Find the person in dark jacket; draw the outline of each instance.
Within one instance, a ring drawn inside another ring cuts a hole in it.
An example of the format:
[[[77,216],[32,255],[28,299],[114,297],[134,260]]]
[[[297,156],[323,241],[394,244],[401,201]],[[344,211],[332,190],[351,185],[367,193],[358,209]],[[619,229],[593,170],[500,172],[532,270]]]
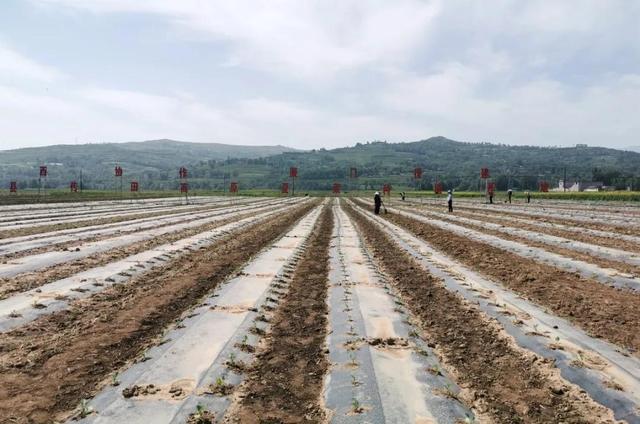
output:
[[[380,212],[381,204],[382,204],[382,200],[379,192],[375,192],[374,199],[374,212],[377,216]]]

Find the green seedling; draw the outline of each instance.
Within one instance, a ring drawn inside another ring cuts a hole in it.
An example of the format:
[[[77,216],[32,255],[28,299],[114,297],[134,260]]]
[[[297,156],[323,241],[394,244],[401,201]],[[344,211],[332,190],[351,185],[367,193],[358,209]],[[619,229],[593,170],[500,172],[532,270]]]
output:
[[[119,382],[118,376],[119,376],[117,372],[112,374],[112,380],[111,385],[115,387],[120,385],[120,380]]]
[[[142,356],[140,360],[140,362],[144,362],[150,360],[151,358],[148,354],[148,349],[147,349],[143,351]]]
[[[258,327],[257,326],[255,323],[254,325],[251,329],[251,332],[257,335],[261,335],[259,336],[265,335],[265,330],[262,329]]]
[[[204,406],[198,403],[196,407],[196,414],[198,417],[202,416],[202,415],[205,411],[205,410]]]
[[[359,365],[358,364],[357,359],[355,355],[355,354],[352,353],[354,352],[350,352],[349,354],[350,362],[349,360],[350,365],[355,366]]]
[[[445,386],[445,388],[443,390],[443,394],[449,398],[457,400],[457,395],[452,389],[451,385],[447,383]]]
[[[90,406],[89,405],[87,400],[86,399],[82,399],[80,403],[79,410],[79,416],[80,418],[84,418],[90,415],[94,412],[94,409]]]
[[[351,404],[353,413],[359,414],[363,412],[363,409],[359,401],[355,398],[353,398]]]
[[[188,423],[203,424],[214,424],[210,413],[202,404],[197,404],[195,413],[191,414],[189,418]]]
[[[464,419],[465,424],[475,424],[476,422],[475,417],[471,415],[465,414],[465,421]]]

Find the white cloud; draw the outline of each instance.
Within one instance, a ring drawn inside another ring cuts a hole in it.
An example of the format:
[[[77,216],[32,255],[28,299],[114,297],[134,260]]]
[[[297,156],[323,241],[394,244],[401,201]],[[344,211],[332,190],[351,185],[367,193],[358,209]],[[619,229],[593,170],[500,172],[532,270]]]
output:
[[[266,1],[241,0],[237,1],[165,0],[150,1],[100,0],[41,0],[41,3],[87,10],[93,13],[146,13],[163,17],[187,35],[227,41],[233,46],[233,56],[224,65],[235,64],[254,67],[296,78],[324,79],[338,72],[379,63],[403,63],[422,39],[438,9],[437,3],[418,0],[378,1],[364,3],[356,0],[339,0],[320,2],[311,2],[292,0]]]
[[[62,73],[48,66],[36,62],[10,48],[10,47],[0,42],[0,81],[8,81],[14,83],[26,80],[34,80],[46,82],[50,82],[61,77]]]
[[[142,25],[169,24],[167,49],[197,46],[210,48],[222,71],[213,82],[198,63],[186,63],[184,69],[165,70],[162,85],[137,87],[124,77],[95,81],[88,72],[86,81],[60,63],[60,70],[29,58],[0,43],[0,111],[12,122],[0,121],[0,134],[10,139],[51,142],[78,136],[87,139],[129,140],[162,137],[247,144],[282,143],[301,148],[345,145],[369,139],[404,141],[438,135],[461,139],[538,144],[599,144],[624,146],[635,144],[640,125],[634,115],[640,102],[640,25],[640,3],[612,0],[607,2],[568,0],[563,2],[498,0],[491,3],[460,0],[337,1],[257,0],[221,1],[189,0],[31,0],[57,18],[71,10],[74,15],[113,20],[143,15]],[[55,93],[43,92],[40,85],[58,79],[64,80]],[[190,89],[179,82],[187,79],[203,81],[202,88]],[[143,40],[163,49],[166,39]],[[132,51],[130,56],[145,60],[145,51]],[[226,77],[237,90],[226,89]],[[108,63],[117,71],[119,63]]]

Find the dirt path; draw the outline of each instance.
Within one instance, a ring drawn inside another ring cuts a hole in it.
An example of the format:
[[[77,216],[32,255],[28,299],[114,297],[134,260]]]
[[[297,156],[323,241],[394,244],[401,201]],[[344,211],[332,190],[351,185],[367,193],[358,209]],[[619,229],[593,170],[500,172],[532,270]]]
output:
[[[594,403],[574,387],[564,384],[550,364],[536,356],[523,352],[494,324],[481,313],[445,288],[440,280],[436,279],[423,269],[404,251],[373,224],[349,207],[345,207],[347,212],[363,233],[374,256],[404,298],[408,307],[421,321],[422,327],[447,366],[451,368],[459,384],[468,391],[464,399],[481,413],[498,423],[548,423],[552,422],[581,423],[610,422],[610,412]]]
[[[266,245],[274,240],[316,204],[309,202],[302,206],[291,209],[279,216],[226,237],[208,249],[200,250],[125,284],[110,288],[88,299],[75,302],[69,310],[46,316],[23,327],[4,334],[0,344],[0,423],[46,423],[62,419],[83,399],[92,396],[107,377],[136,358],[145,360],[144,350],[162,335],[162,331],[185,311],[194,306],[208,293]]]
[[[208,231],[221,226],[265,211],[252,211],[216,221],[185,230],[176,231],[161,235],[155,238],[134,243],[121,247],[98,253],[72,261],[63,265],[56,265],[36,271],[22,274],[9,278],[0,278],[0,300],[6,298],[15,293],[29,290],[57,280],[63,279],[80,272],[122,259],[135,254],[203,232]]]
[[[555,314],[571,321],[595,337],[601,338],[637,353],[640,349],[640,316],[636,313],[640,308],[640,296],[628,290],[612,288],[593,280],[583,278],[576,274],[558,269],[492,246],[488,244],[472,240],[423,222],[419,222],[407,217],[395,214],[389,214],[384,217],[425,240],[437,249],[537,304],[550,309]]]
[[[258,353],[242,391],[241,398],[238,405],[230,410],[227,415],[229,422],[254,423],[275,422],[322,422],[325,416],[321,403],[323,380],[329,365],[324,349],[327,329],[328,248],[332,233],[333,221],[330,206],[325,206],[303,256],[296,269],[288,290],[271,320],[271,328],[266,337],[266,344]]]

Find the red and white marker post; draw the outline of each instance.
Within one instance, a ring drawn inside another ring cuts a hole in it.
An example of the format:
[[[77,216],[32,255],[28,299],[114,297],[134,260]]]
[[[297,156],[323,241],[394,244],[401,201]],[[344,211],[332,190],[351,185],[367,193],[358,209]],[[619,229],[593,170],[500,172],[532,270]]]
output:
[[[415,189],[416,191],[419,189],[421,178],[422,180],[423,171],[421,167],[415,167],[413,173],[413,175],[415,183]]]
[[[541,192],[545,192],[545,193],[549,191],[549,183],[546,181],[543,180],[539,182],[539,191]]]
[[[114,170],[114,174],[116,179],[116,186],[117,186],[118,178],[119,180],[119,185],[120,197],[124,196],[123,195],[123,170],[121,166],[117,165],[116,165]],[[117,188],[116,187],[116,190],[117,192]]]
[[[291,180],[292,184],[292,191],[291,195],[294,196],[295,196],[295,180],[298,176],[298,168],[296,167],[290,167],[290,174],[289,176]]]
[[[232,181],[230,184],[229,189],[230,195],[235,196],[237,196],[238,190],[239,192],[239,187],[238,182]],[[233,204],[233,201],[232,202]]]
[[[16,193],[17,195],[17,183],[16,181],[12,181],[11,180],[9,189],[10,193]]]
[[[184,194],[185,201],[185,205],[189,203],[188,194],[188,173],[187,168],[183,166],[179,168],[180,190],[181,194]]]
[[[349,177],[350,175],[350,185],[349,189],[350,191],[354,191],[354,186],[357,193],[358,189],[358,171],[356,167],[351,167]]]
[[[46,181],[48,174],[48,169],[46,165],[41,165],[39,168],[39,188],[38,193],[39,197],[40,195],[44,196],[46,193]]]
[[[484,182],[485,194],[485,203],[488,203],[488,198],[489,194],[488,189],[488,180],[490,176],[489,168],[481,168],[480,177]]]
[[[292,166],[289,170],[289,178],[291,178],[291,195],[294,196],[296,195],[296,178],[298,178],[298,167],[296,166]]]

